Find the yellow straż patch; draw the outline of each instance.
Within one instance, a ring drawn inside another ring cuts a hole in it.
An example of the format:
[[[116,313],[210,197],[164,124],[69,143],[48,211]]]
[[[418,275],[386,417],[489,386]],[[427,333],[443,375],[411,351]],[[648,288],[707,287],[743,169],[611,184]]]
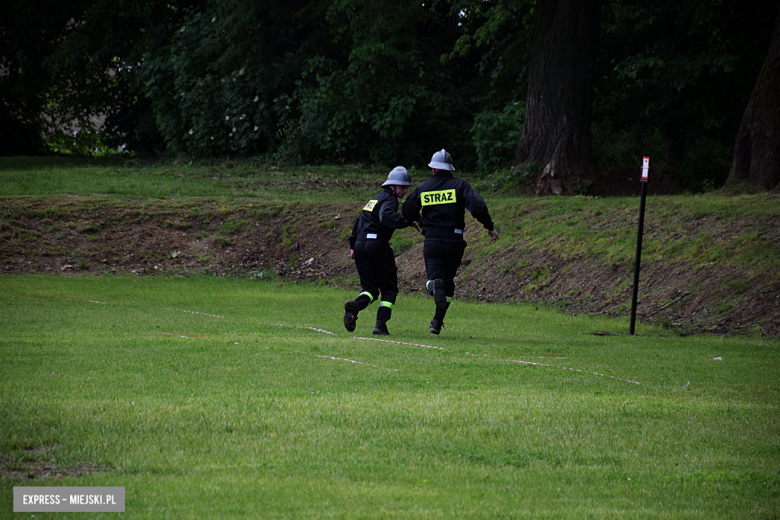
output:
[[[422,193],[421,198],[422,206],[452,203],[456,202],[456,196],[454,188],[453,189],[439,191],[427,192]]]

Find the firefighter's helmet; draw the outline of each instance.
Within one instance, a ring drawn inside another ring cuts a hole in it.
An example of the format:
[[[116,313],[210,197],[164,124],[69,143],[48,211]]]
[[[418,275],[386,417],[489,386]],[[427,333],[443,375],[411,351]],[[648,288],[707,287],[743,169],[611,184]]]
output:
[[[452,164],[452,158],[450,154],[443,149],[440,151],[435,153],[432,157],[431,162],[427,165],[431,168],[439,170],[454,171],[455,169]]]
[[[393,185],[402,186],[412,186],[412,179],[406,168],[401,166],[397,166],[388,174],[387,179],[381,186],[389,186]]]

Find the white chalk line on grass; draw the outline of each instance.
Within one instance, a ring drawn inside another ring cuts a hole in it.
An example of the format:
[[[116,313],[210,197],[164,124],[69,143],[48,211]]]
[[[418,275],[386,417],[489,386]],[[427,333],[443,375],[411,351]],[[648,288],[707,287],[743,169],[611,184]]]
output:
[[[173,332],[165,332],[155,331],[159,334],[168,335],[172,335],[177,336],[183,338],[189,338],[189,336]]]
[[[423,347],[426,348],[441,350],[446,350],[445,348],[428,345],[418,344],[388,340],[385,340],[377,338],[369,338],[352,336],[353,339],[365,340],[370,341],[376,341],[402,345]]]
[[[186,338],[190,339],[195,338],[203,338],[203,336],[196,334],[192,334],[182,333],[174,331],[168,332],[154,331],[160,334],[177,336],[182,338]]]
[[[43,301],[54,300],[63,301],[96,303],[97,304],[108,305],[108,303],[95,300],[81,300],[65,298],[45,298],[27,297],[30,299]],[[174,331],[170,332],[161,332],[157,331],[158,333],[168,335],[173,335],[185,338],[200,338],[201,336],[194,334],[179,333]],[[184,312],[220,318],[224,318],[224,316],[215,315],[192,311],[179,309],[174,310]]]
[[[45,298],[27,297],[30,299],[42,301],[54,300],[59,301],[83,302],[93,303],[106,305],[109,303],[93,300],[81,300],[66,298]]]
[[[552,367],[561,368],[565,370],[580,372],[614,379],[631,383],[636,384],[640,384],[639,382],[614,376],[593,372],[588,371],[575,368],[567,367],[559,367],[555,365],[519,360],[513,360],[507,359],[506,361],[522,364],[540,366]]]
[[[371,364],[350,359],[324,355],[316,355],[315,357],[327,359],[343,361],[351,363],[369,366],[377,368],[384,368],[377,365]],[[289,328],[293,328],[313,330],[319,332],[331,335],[336,336],[336,334],[327,330],[314,327],[298,326],[287,325],[281,324],[273,324],[276,326]]]
[[[327,330],[314,327],[300,326],[296,326],[280,324],[274,324],[274,326],[284,327],[291,328],[305,329],[312,330],[323,333],[336,336],[336,334]]]
[[[384,368],[377,365],[367,363],[349,359],[323,355],[316,355],[315,357],[323,358],[327,359],[343,361],[355,364],[359,364],[373,367],[378,368]],[[393,370],[397,372],[397,369]]]
[[[376,338],[368,338],[355,336],[351,336],[352,339],[371,341],[376,341],[394,344],[413,346],[442,350],[446,350],[445,348],[428,345],[410,343],[387,340]],[[276,326],[292,328],[307,329],[335,336],[337,336],[337,334],[327,330],[314,327],[296,326],[280,324],[273,324]]]
[[[176,311],[195,314],[200,315],[218,318],[222,319],[226,318],[224,316],[211,314],[200,312],[181,309],[173,309]]]
[[[325,333],[331,335],[336,335],[335,333],[328,331],[324,329],[321,329],[313,327],[299,327],[302,328],[312,330],[319,332]]]
[[[27,297],[30,299],[43,301],[52,300],[64,301],[81,302],[86,302],[99,304],[108,305],[108,303],[94,300],[81,300],[65,298],[45,298]],[[181,309],[173,309],[176,311],[195,314],[224,319],[224,316],[211,314],[200,312]]]

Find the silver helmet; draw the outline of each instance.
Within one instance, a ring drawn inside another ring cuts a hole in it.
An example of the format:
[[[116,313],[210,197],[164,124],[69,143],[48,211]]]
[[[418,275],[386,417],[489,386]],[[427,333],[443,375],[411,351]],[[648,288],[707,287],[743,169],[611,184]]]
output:
[[[427,165],[431,168],[441,170],[454,171],[455,169],[452,164],[452,156],[443,149],[440,151],[435,153],[432,157],[431,162]]]
[[[401,166],[397,166],[388,174],[387,179],[382,185],[383,186],[395,185],[402,186],[412,186],[412,181],[411,177],[406,168]]]

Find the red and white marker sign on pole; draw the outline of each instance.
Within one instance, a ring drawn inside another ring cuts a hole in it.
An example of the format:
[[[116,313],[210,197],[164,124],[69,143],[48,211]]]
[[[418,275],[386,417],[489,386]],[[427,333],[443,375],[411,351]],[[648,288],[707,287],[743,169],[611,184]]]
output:
[[[643,158],[641,174],[641,181],[647,181],[648,179],[649,162],[649,158],[650,157],[647,156],[643,157]]]

